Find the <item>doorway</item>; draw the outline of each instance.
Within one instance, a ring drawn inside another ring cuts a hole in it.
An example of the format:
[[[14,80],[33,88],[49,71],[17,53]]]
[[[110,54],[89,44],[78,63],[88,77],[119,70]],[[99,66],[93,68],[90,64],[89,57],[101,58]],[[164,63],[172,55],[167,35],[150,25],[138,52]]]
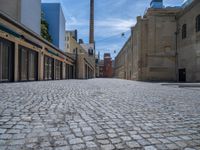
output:
[[[186,82],[186,69],[184,67],[183,69],[179,69],[179,82]]]
[[[38,53],[30,49],[26,48],[22,46],[20,46],[19,49],[19,80],[22,81],[36,81],[38,78]]]
[[[12,82],[14,79],[14,45],[13,43],[6,40],[2,38],[0,38],[0,82]]]
[[[54,78],[54,59],[50,57],[46,56],[44,58],[44,80],[53,80]]]

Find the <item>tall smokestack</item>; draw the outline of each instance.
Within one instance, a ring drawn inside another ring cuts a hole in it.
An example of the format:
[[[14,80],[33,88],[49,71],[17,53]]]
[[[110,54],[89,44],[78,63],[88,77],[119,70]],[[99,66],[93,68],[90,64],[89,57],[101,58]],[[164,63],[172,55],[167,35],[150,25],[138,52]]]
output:
[[[89,43],[92,44],[94,43],[94,0],[90,0],[90,28],[89,39]]]

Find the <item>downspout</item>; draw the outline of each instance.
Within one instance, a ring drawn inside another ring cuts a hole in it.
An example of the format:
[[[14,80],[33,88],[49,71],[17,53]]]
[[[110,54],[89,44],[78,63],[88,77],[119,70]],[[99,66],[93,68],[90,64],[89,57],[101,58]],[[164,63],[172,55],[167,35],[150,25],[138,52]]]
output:
[[[133,54],[134,56],[133,51],[133,29],[131,27],[131,50],[132,54],[131,59],[132,62],[131,63],[132,67],[131,65],[131,80],[133,80],[133,71],[134,73],[133,66]]]
[[[175,70],[176,78],[176,82],[179,82],[178,71],[179,62],[178,61],[178,40],[179,28],[177,16],[175,16],[176,26],[176,30],[175,34],[176,38],[175,36],[176,40],[175,47]]]
[[[78,79],[78,49],[76,47],[75,52],[75,79]]]

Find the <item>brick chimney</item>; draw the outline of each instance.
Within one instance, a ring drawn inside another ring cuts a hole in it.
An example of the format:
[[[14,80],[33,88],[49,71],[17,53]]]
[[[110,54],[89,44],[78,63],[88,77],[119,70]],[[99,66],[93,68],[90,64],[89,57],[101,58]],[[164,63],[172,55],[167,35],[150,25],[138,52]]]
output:
[[[94,44],[94,0],[90,0],[90,29],[89,38],[89,42],[90,44]]]

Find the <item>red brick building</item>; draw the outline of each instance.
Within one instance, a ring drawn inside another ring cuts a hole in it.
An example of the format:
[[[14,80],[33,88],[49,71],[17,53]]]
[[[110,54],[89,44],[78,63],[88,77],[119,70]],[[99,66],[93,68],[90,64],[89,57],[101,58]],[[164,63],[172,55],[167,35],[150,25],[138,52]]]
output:
[[[110,55],[110,53],[105,53],[104,56],[104,60],[101,60],[99,63],[99,77],[102,78],[112,78],[113,76],[113,70],[112,59]]]
[[[112,61],[112,57],[111,59],[110,53],[105,53],[104,56],[104,77],[107,78],[112,78],[113,76]]]

